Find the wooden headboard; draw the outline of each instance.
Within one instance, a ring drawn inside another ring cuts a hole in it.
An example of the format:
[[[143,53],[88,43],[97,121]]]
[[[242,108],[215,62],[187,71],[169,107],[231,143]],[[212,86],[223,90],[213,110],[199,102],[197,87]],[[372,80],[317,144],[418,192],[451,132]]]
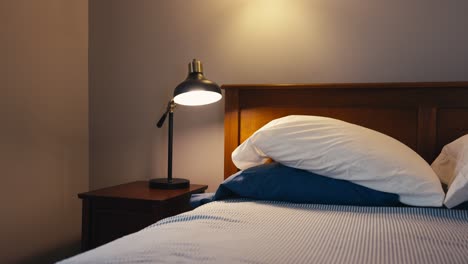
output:
[[[468,133],[468,82],[446,82],[442,83],[367,83],[345,84],[293,84],[251,85],[226,85],[222,87],[225,91],[225,178],[238,171],[231,160],[231,152],[255,131],[273,119],[293,114],[326,116],[343,120],[376,130],[396,138],[416,151],[428,162],[432,162],[444,145],[461,136]]]

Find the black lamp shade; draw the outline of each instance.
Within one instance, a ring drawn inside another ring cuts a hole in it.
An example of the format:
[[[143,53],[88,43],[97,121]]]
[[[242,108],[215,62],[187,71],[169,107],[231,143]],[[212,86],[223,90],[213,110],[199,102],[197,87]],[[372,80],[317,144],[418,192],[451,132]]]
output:
[[[189,73],[187,78],[175,88],[174,93],[174,103],[182,105],[189,105],[193,106],[198,105],[203,105],[213,103],[221,99],[222,95],[220,87],[215,83],[205,78],[202,71],[202,66],[199,60],[194,59],[189,65]]]

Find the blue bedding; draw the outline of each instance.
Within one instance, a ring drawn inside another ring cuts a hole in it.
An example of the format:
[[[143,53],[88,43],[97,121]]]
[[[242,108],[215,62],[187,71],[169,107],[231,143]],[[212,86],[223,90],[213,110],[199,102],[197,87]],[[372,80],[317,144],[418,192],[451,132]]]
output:
[[[401,206],[398,195],[394,194],[377,191],[348,181],[335,179],[319,175],[303,170],[288,167],[278,163],[271,163],[253,167],[237,173],[228,178],[220,185],[215,194],[206,194],[194,195],[192,199],[192,206],[195,207],[213,201],[218,201],[233,198],[247,198],[259,200],[281,201],[299,203],[331,204],[338,205],[381,206]]]

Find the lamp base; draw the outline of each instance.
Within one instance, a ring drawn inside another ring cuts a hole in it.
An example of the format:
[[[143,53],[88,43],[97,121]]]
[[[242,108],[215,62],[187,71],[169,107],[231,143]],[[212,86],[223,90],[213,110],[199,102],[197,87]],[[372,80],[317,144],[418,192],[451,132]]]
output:
[[[190,181],[186,179],[178,178],[174,178],[170,181],[166,178],[156,178],[154,179],[150,179],[149,182],[149,186],[150,188],[161,189],[178,189],[189,188],[190,184]]]

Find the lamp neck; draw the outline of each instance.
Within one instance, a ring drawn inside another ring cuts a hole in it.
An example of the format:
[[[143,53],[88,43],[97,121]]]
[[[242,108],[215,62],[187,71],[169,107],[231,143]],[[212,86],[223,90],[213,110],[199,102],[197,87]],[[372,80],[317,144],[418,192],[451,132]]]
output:
[[[197,60],[198,59],[193,59],[188,65],[189,70],[189,74],[192,73],[203,73],[203,67],[201,61]]]
[[[177,105],[172,98],[171,100],[168,104],[167,111],[169,113],[173,113]]]

